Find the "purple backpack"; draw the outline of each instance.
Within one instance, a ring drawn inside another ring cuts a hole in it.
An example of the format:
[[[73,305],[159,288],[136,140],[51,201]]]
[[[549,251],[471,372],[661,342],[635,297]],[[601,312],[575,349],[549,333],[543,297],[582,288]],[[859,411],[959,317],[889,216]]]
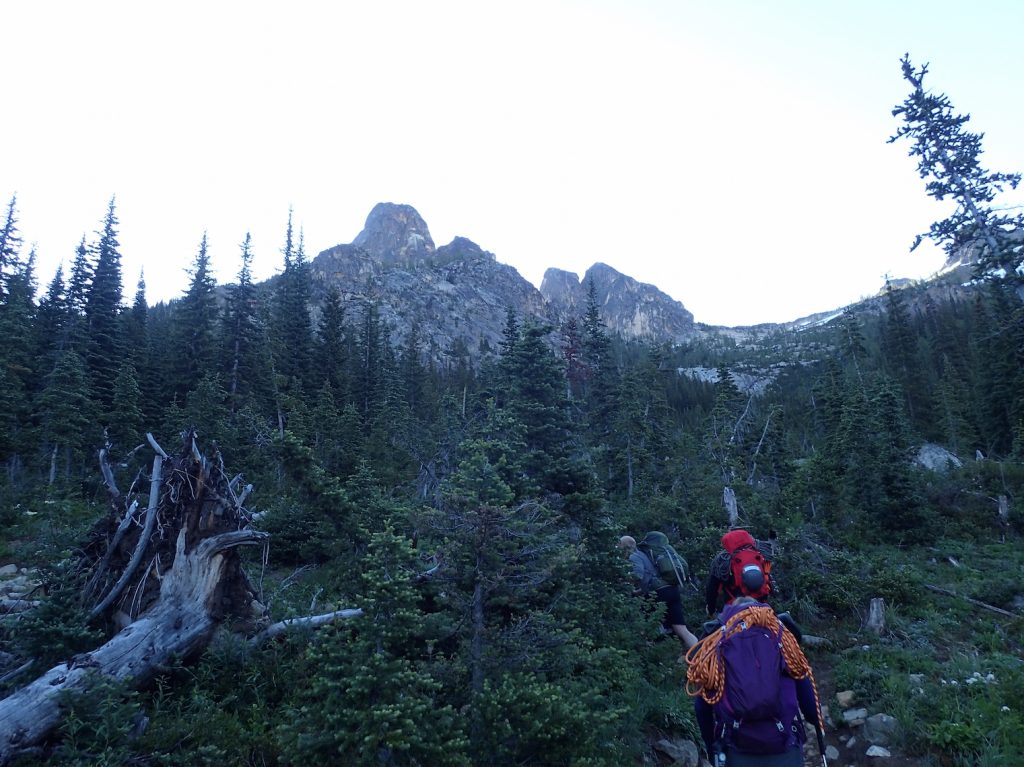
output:
[[[717,733],[724,743],[742,752],[758,754],[776,754],[802,746],[805,736],[797,698],[795,681],[789,676],[781,648],[783,626],[775,633],[765,627],[740,623],[742,628],[720,642],[719,651],[725,671],[725,690],[721,700],[714,707]],[[751,605],[728,605],[719,617],[724,626],[733,615]]]

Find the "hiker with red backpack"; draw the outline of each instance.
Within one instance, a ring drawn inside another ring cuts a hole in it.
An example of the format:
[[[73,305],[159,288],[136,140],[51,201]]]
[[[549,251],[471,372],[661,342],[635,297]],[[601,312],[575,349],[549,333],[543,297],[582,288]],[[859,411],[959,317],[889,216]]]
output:
[[[774,547],[771,541],[755,540],[747,530],[737,528],[730,530],[721,537],[722,549],[712,560],[705,586],[705,602],[708,615],[713,616],[717,613],[720,599],[724,597],[724,604],[728,606],[740,597],[746,597],[765,604],[769,596],[777,590],[772,573]],[[795,637],[798,642],[802,641],[802,632],[788,612],[782,612],[777,616]],[[704,635],[721,626],[720,620],[714,619],[704,624]]]
[[[747,530],[733,528],[721,537],[722,549],[711,562],[705,588],[705,599],[708,615],[717,614],[719,598],[724,596],[725,605],[741,596],[747,596],[761,602],[766,601],[774,586],[771,574],[773,551],[770,543],[755,540]]]
[[[747,596],[739,596],[724,608],[720,616],[721,628],[707,635],[687,653],[687,693],[695,698],[695,713],[708,756],[715,767],[802,767],[805,736],[802,716],[817,730],[819,746],[823,743],[823,719],[812,670],[795,637],[769,606]]]

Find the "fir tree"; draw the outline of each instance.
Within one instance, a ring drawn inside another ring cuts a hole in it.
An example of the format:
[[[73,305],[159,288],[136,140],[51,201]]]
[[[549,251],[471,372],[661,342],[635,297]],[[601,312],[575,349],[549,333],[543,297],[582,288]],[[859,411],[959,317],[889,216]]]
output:
[[[576,487],[578,467],[572,466],[570,437],[571,433],[564,373],[555,355],[544,340],[551,330],[549,326],[528,323],[521,331],[520,340],[501,361],[507,376],[507,407],[514,418],[522,424],[527,456],[523,462],[527,477],[538,484],[536,488],[563,493],[572,492]]]
[[[84,235],[76,250],[67,288],[67,301],[69,317],[61,348],[72,348],[84,355],[87,341],[86,309],[94,268]]]
[[[0,300],[3,300],[3,292],[4,288],[3,281],[9,269],[16,260],[20,251],[22,241],[17,226],[16,203],[16,195],[13,195],[9,203],[3,226],[0,230]]]
[[[119,452],[127,452],[145,440],[144,431],[143,398],[135,367],[130,363],[124,363],[121,368],[114,385],[114,396],[118,406],[107,423],[108,439]]]
[[[39,385],[37,371],[40,361],[40,348],[37,344],[34,265],[35,253],[33,249],[25,260],[16,256],[5,279],[6,290],[0,303],[0,338],[4,339],[0,347],[0,368],[4,373],[5,394],[3,405],[9,409],[8,433],[4,441],[11,452],[8,456],[8,467],[12,476],[17,476],[24,456],[34,447],[29,416],[32,398]]]
[[[313,337],[310,310],[312,288],[310,270],[304,251],[304,241],[301,231],[297,248],[293,242],[292,214],[289,210],[284,250],[284,269],[276,285],[274,305],[275,370],[286,381],[294,380],[302,387],[307,387],[314,391],[311,370]]]
[[[217,302],[215,293],[216,283],[210,271],[210,261],[207,236],[204,232],[192,267],[189,287],[178,307],[176,367],[177,371],[175,389],[177,393],[183,395],[195,386],[197,381],[205,375],[216,372],[217,332],[219,319]]]
[[[1024,287],[1024,275],[1020,270],[1024,262],[1024,241],[1018,235],[1024,227],[1024,214],[1009,215],[991,204],[1005,187],[1016,188],[1022,176],[1018,173],[990,172],[981,166],[982,143],[983,134],[969,132],[964,128],[971,115],[956,113],[948,97],[925,89],[924,81],[929,65],[914,68],[907,53],[901,60],[902,76],[913,87],[906,99],[893,109],[893,115],[901,118],[904,123],[890,139],[890,143],[906,137],[913,143],[909,155],[917,158],[920,177],[927,180],[926,188],[929,195],[940,201],[949,198],[957,204],[956,210],[947,218],[932,224],[928,236],[943,246],[952,261],[964,246],[976,246],[980,252],[977,263],[979,271],[984,275],[999,271],[1018,288]]]
[[[94,415],[87,370],[83,359],[75,352],[69,350],[60,355],[54,368],[46,377],[45,385],[36,405],[36,413],[41,425],[42,446],[49,455],[49,482],[53,485],[62,462],[64,477],[70,477],[76,462],[92,440],[99,442],[99,434],[92,435]]]
[[[377,765],[436,765],[469,767],[464,719],[447,700],[443,682],[430,672],[429,649],[436,637],[436,629],[417,607],[415,556],[410,543],[387,528],[372,537],[362,577],[361,616],[336,629],[329,629],[311,643],[307,656],[314,675],[299,689],[296,705],[279,731],[287,764],[329,764],[341,759],[346,764],[370,767]]]
[[[241,246],[241,264],[237,277],[237,283],[228,289],[227,308],[224,317],[224,356],[226,367],[225,376],[232,410],[237,411],[245,400],[250,397],[265,405],[271,400],[273,386],[270,375],[269,343],[265,343],[266,323],[260,318],[258,297],[252,281],[251,266],[253,256],[251,248],[251,236],[248,232]]]
[[[115,213],[115,201],[111,199],[96,249],[95,267],[86,300],[85,315],[87,326],[86,359],[96,395],[100,404],[102,418],[108,418],[116,404],[113,400],[113,386],[124,357],[124,348],[121,334],[120,309],[122,298],[121,256],[117,236],[117,221]]]
[[[321,307],[317,338],[317,365],[319,379],[329,383],[336,394],[345,400],[350,389],[350,374],[351,356],[347,335],[346,312],[337,288],[332,286],[328,291]]]
[[[64,348],[65,330],[70,320],[69,308],[63,276],[63,266],[59,265],[43,297],[39,303],[37,315],[37,346],[45,355],[47,368],[51,369],[57,358]]]

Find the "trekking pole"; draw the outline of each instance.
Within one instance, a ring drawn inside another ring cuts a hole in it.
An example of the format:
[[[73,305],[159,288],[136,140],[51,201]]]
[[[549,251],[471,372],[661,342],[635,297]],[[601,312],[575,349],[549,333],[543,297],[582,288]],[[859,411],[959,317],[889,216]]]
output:
[[[828,767],[827,760],[825,754],[825,749],[826,749],[823,729],[819,726],[816,731],[822,767]]]

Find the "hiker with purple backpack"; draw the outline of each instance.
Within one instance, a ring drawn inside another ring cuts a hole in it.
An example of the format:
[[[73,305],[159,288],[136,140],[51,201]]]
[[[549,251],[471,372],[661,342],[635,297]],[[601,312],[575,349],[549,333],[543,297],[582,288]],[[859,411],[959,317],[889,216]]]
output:
[[[802,716],[817,730],[819,746],[823,745],[823,719],[812,670],[794,635],[769,606],[747,595],[732,600],[719,615],[721,628],[707,635],[687,653],[687,693],[695,698],[695,713],[707,753],[715,767],[802,767],[805,733]]]

